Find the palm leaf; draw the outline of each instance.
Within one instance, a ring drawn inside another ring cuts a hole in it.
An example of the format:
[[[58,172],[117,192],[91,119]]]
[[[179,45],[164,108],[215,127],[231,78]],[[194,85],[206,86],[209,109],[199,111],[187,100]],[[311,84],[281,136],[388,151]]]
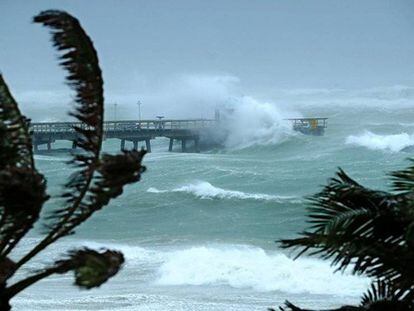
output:
[[[75,128],[79,136],[77,144],[86,152],[75,156],[73,161],[79,169],[71,177],[62,196],[66,202],[66,206],[55,211],[50,218],[55,221],[49,228],[49,232],[46,237],[17,263],[18,267],[22,265],[43,249],[61,237],[73,233],[74,228],[82,223],[96,211],[108,204],[109,200],[121,194],[126,184],[139,180],[141,174],[145,168],[140,165],[145,152],[126,152],[120,155],[112,156],[107,155],[100,159],[100,151],[102,143],[103,127],[103,94],[101,73],[96,52],[91,41],[75,18],[64,12],[58,11],[46,11],[36,16],[34,20],[52,28],[53,40],[59,50],[69,50],[61,58],[61,64],[69,71],[68,82],[76,90],[77,94],[76,98],[77,106],[74,116],[84,124],[80,127]]]
[[[27,120],[20,112],[17,104],[10,92],[6,83],[4,80],[2,75],[0,73],[0,169],[10,165],[22,167],[29,167],[34,168],[32,149],[31,138],[28,132]]]
[[[393,189],[400,192],[407,193],[412,193],[414,190],[414,165],[411,165],[407,168],[402,170],[396,171],[391,173],[393,184]],[[413,164],[414,160],[410,159],[411,164]]]
[[[65,186],[66,190],[63,195],[66,200],[65,213],[60,212],[55,215],[54,222],[50,227],[49,234],[33,249],[16,264],[20,266],[57,239],[69,233],[65,228],[64,224],[79,208],[91,185],[96,167],[98,166],[103,134],[103,82],[97,54],[90,39],[82,28],[78,20],[67,13],[62,11],[49,10],[42,12],[34,18],[34,22],[42,24],[51,28],[53,44],[59,51],[63,51],[60,57],[60,63],[69,73],[66,78],[70,87],[76,92],[75,101],[75,110],[70,114],[83,123],[82,125],[74,128],[77,134],[76,144],[85,152],[73,157],[72,163],[79,169],[71,177],[69,181]]]
[[[303,309],[296,306],[290,302],[288,301],[286,301],[283,307],[279,307],[279,310],[284,311],[312,311],[314,310],[307,309]],[[336,309],[331,309],[317,310],[320,311],[365,311],[367,310],[361,307],[349,306],[344,306]],[[275,309],[270,309],[270,311],[275,311]]]
[[[25,117],[21,115],[16,102],[12,96],[2,76],[0,74],[0,257],[1,265],[8,262],[7,255],[32,226],[34,222],[38,219],[41,208],[43,204],[48,198],[46,194],[46,183],[42,175],[35,170],[33,159],[31,140],[28,130],[27,123]]]
[[[71,114],[83,124],[74,128],[77,133],[76,145],[83,149],[84,153],[75,156],[72,162],[80,168],[70,179],[66,186],[64,196],[68,204],[66,208],[66,215],[57,217],[57,223],[53,228],[53,236],[59,236],[65,233],[61,231],[62,225],[78,208],[87,192],[92,181],[94,172],[99,161],[103,132],[103,106],[104,102],[103,91],[103,81],[96,51],[91,40],[85,32],[77,19],[65,12],[59,11],[45,11],[34,17],[34,22],[39,23],[51,28],[54,45],[59,51],[63,51],[60,64],[68,71],[67,82],[76,93],[75,101],[76,107]]]
[[[74,228],[83,222],[95,212],[99,210],[104,206],[108,204],[110,200],[117,197],[122,194],[125,185],[139,181],[142,173],[147,169],[141,163],[146,151],[136,151],[123,151],[123,154],[113,155],[105,154],[102,158],[97,167],[97,174],[89,191],[86,200],[82,202],[79,209],[67,220],[63,227],[67,232],[71,232]],[[62,209],[61,213],[64,215],[66,211]]]
[[[75,279],[75,284],[80,287],[87,289],[98,287],[104,283],[118,272],[124,262],[124,258],[121,252],[109,250],[101,250],[100,252],[86,248],[70,251],[67,257],[57,261],[50,267],[44,269],[14,284],[5,290],[4,296],[11,298],[26,288],[32,285],[42,279],[54,274],[64,274],[70,271],[74,271]]]
[[[408,297],[404,297],[404,293],[399,289],[394,287],[391,283],[379,280],[373,283],[367,293],[363,294],[361,305],[365,310],[382,310],[405,311],[414,310],[414,303],[413,299],[405,299]]]
[[[300,238],[280,241],[283,248],[297,248],[301,249],[300,255],[307,251],[311,255],[317,255],[329,260],[340,269],[345,269],[352,264],[353,273],[360,274],[365,274],[371,277],[387,280],[404,292],[409,292],[414,295],[413,283],[414,277],[414,251],[410,229],[414,219],[412,211],[412,197],[402,194],[394,194],[368,189],[355,182],[341,170],[333,180],[318,194],[311,198],[312,205],[309,209],[309,218],[312,225],[309,231],[303,232]]]

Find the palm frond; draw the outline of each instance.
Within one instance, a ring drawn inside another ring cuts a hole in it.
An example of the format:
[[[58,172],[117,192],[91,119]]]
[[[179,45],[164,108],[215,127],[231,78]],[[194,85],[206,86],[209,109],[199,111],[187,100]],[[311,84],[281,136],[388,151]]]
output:
[[[33,225],[38,218],[42,205],[49,198],[46,194],[46,183],[42,175],[35,170],[33,159],[31,140],[28,130],[27,121],[20,112],[17,104],[10,92],[2,76],[0,74],[0,261],[6,264],[9,260],[5,257]]]
[[[405,193],[409,193],[414,191],[414,159],[410,159],[410,161],[411,165],[405,169],[396,171],[391,173],[393,190]]]
[[[27,120],[21,113],[16,102],[10,92],[8,87],[1,74],[0,75],[0,169],[1,169],[9,165],[34,168],[31,139],[28,131]]]
[[[139,181],[146,168],[141,164],[146,151],[123,151],[123,154],[113,155],[105,154],[97,167],[97,176],[95,177],[88,196],[77,211],[70,217],[64,225],[65,230],[70,232],[89,217],[96,211],[100,210],[104,206],[108,204],[110,200],[122,194],[125,185]],[[65,214],[64,209],[61,214]]]
[[[370,289],[363,295],[361,303],[364,306],[368,307],[373,304],[379,301],[384,300],[397,300],[398,298],[398,293],[396,293],[394,289],[390,286],[390,284],[384,281],[379,281],[372,283]]]
[[[121,252],[110,250],[105,250],[97,251],[87,248],[70,251],[67,257],[57,261],[50,267],[43,269],[31,276],[14,284],[5,290],[5,297],[11,297],[40,280],[53,274],[64,274],[70,271],[74,271],[75,280],[75,284],[82,288],[89,289],[100,286],[119,271],[124,262],[124,258]]]
[[[83,149],[84,153],[75,155],[72,161],[79,169],[70,179],[65,186],[66,190],[64,194],[67,204],[65,216],[60,213],[56,218],[57,222],[52,228],[52,236],[59,236],[65,233],[60,230],[62,226],[79,207],[92,181],[94,172],[98,164],[103,134],[103,106],[104,102],[103,91],[103,80],[97,54],[92,42],[81,26],[78,20],[66,12],[50,10],[45,11],[34,17],[34,22],[43,24],[51,29],[54,46],[62,52],[60,65],[68,71],[67,82],[76,93],[75,101],[76,107],[71,114],[83,124],[74,128],[77,133],[76,145]]]
[[[288,301],[286,301],[283,307],[279,307],[279,310],[282,311],[365,311],[367,310],[361,307],[351,306],[343,306],[339,308],[335,309],[314,310],[308,309],[303,309],[296,306],[290,302]],[[271,309],[271,311],[276,311],[273,309]]]
[[[391,283],[384,281],[379,280],[373,283],[367,293],[363,294],[361,305],[365,310],[382,310],[405,311],[414,310],[414,303],[413,299],[405,299],[404,293],[398,288],[395,288]]]
[[[91,185],[96,167],[98,166],[103,136],[103,81],[96,51],[90,39],[82,28],[78,20],[67,13],[62,11],[49,10],[45,11],[34,17],[34,22],[43,24],[51,29],[54,46],[60,51],[64,51],[60,58],[60,63],[69,73],[66,79],[71,87],[76,93],[75,101],[76,105],[71,115],[81,121],[82,125],[74,128],[77,134],[76,144],[85,152],[74,156],[71,162],[78,168],[65,186],[66,190],[63,195],[66,200],[66,206],[63,212],[55,213],[54,222],[50,227],[49,232],[47,236],[18,262],[17,267],[22,265],[50,244],[59,238],[69,233],[64,226],[67,221],[79,208]]]
[[[1,212],[0,227],[0,258],[6,256],[23,236],[31,229],[34,223],[38,218],[42,207],[45,201],[50,197],[46,195],[46,183],[43,176],[29,168],[19,167],[10,167],[0,171],[0,208]]]
[[[375,278],[391,280],[403,290],[413,292],[414,268],[412,260],[414,256],[414,249],[410,246],[408,229],[414,220],[411,210],[412,204],[412,198],[403,195],[371,190],[364,187],[355,182],[341,170],[336,177],[318,194],[311,199],[312,205],[309,209],[309,215],[312,226],[309,231],[303,232],[300,238],[281,241],[281,247],[286,248],[298,248],[302,251],[299,255],[306,251],[311,255],[317,255],[329,260],[340,269],[345,269],[351,265],[354,273],[367,275]]]

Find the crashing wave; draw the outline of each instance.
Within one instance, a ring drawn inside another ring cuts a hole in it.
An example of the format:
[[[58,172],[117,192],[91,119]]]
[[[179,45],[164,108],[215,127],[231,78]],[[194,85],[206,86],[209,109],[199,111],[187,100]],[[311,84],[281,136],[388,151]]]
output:
[[[410,146],[414,145],[414,135],[410,135],[404,132],[404,133],[388,135],[380,135],[367,131],[360,135],[356,136],[352,135],[347,137],[346,142],[348,144],[356,145],[365,147],[372,150],[385,150],[393,152],[397,152],[401,151]]]
[[[269,253],[258,247],[232,245],[234,246],[223,246],[209,247],[203,246],[174,251],[165,254],[165,259],[158,271],[158,276],[157,284],[164,285],[205,285],[224,284],[236,288],[250,288],[257,291],[280,291],[292,293],[330,294],[344,296],[355,296],[365,291],[369,284],[369,279],[345,274],[333,274],[333,269],[328,263],[315,259],[303,258],[295,261],[278,252]]]
[[[152,187],[150,187],[146,192],[153,193],[172,193],[176,192],[180,193],[188,193],[202,199],[229,199],[250,200],[273,201],[289,201],[294,202],[299,200],[295,197],[289,196],[285,196],[273,195],[257,193],[248,193],[240,191],[233,190],[229,190],[213,186],[213,185],[208,182],[204,181],[199,181],[199,182],[188,184],[181,187],[175,188],[171,190],[162,190]]]

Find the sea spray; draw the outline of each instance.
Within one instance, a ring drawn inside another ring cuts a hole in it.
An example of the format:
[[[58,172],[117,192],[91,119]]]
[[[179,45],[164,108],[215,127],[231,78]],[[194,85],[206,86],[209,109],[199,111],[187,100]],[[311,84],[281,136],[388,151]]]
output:
[[[252,97],[244,96],[233,101],[231,108],[225,116],[225,127],[228,131],[228,135],[225,143],[227,147],[239,149],[248,147],[254,145],[263,145],[276,144],[284,141],[294,134],[291,124],[286,119],[293,116],[299,116],[296,113],[279,110],[276,105],[266,102],[260,102]]]

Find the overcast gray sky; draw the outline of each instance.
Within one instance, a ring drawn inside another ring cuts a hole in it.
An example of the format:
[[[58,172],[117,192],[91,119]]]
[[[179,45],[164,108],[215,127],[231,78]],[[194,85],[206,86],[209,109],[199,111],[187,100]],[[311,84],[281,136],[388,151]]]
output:
[[[77,17],[93,40],[98,51],[104,75],[106,96],[107,100],[131,103],[139,98],[157,104],[157,100],[192,98],[194,91],[208,98],[210,89],[227,97],[229,92],[265,96],[276,89],[317,88],[364,88],[399,85],[414,86],[414,1],[410,0],[248,0],[173,0],[169,1],[107,0],[36,1],[18,0],[0,0],[0,69],[12,89],[25,105],[45,101],[60,101],[67,89],[63,84],[64,73],[57,65],[55,52],[49,43],[50,37],[47,30],[30,22],[35,14],[46,9],[64,9]]]

